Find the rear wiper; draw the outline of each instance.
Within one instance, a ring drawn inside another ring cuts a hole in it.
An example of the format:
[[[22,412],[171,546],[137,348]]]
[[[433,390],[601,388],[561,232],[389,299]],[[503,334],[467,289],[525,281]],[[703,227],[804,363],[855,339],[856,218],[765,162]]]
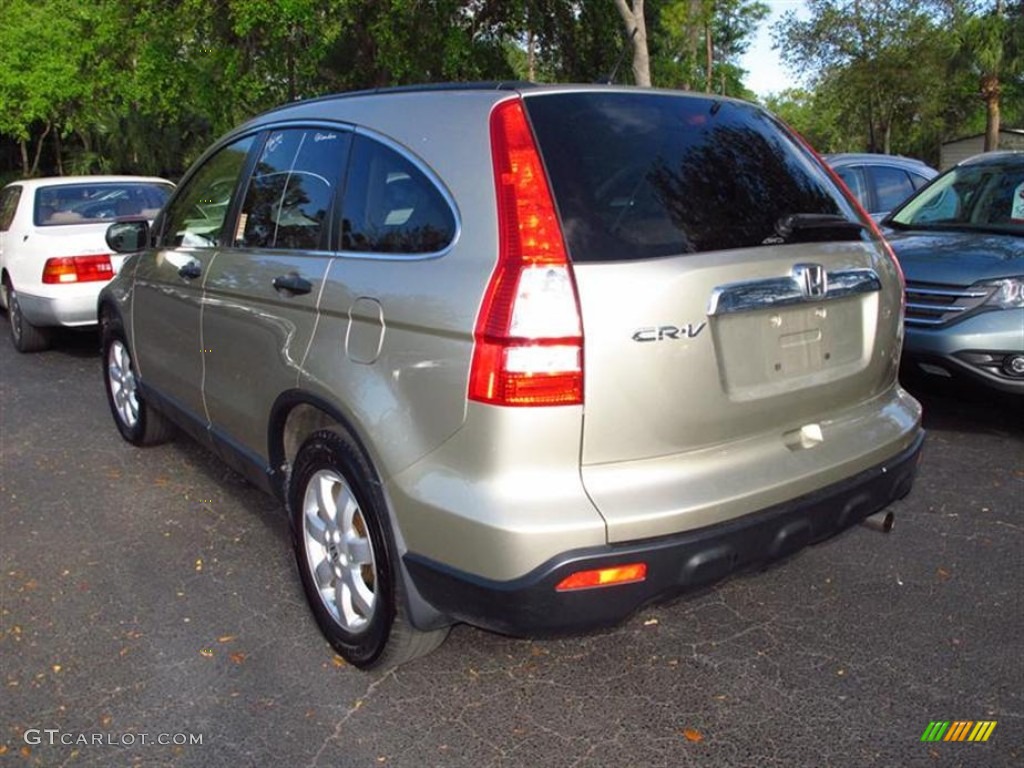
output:
[[[765,240],[763,244],[856,240],[866,225],[859,221],[850,220],[841,215],[833,214],[797,213],[782,217],[775,223],[775,234]]]

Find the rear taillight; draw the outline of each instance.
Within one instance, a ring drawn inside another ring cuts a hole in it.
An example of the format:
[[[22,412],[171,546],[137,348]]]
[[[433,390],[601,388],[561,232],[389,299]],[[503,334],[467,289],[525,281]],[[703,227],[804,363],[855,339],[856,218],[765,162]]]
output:
[[[47,259],[44,266],[42,281],[47,284],[55,284],[100,281],[110,280],[113,276],[113,268],[109,255],[97,255],[54,258]]]
[[[520,100],[498,104],[491,116],[491,140],[498,211],[499,239],[498,262],[487,287],[476,323],[474,350],[469,382],[469,397],[474,401],[506,406],[574,405],[583,403],[583,337],[576,287],[546,175]]]

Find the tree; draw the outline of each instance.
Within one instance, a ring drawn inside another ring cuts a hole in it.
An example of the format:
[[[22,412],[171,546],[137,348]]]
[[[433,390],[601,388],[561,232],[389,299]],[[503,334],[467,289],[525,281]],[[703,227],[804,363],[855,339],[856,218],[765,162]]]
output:
[[[948,37],[936,23],[936,15],[944,4],[923,0],[807,0],[810,20],[802,21],[790,10],[774,28],[775,45],[781,49],[783,60],[808,75],[815,90],[832,89],[841,94],[847,106],[846,117],[865,126],[869,151],[892,152],[894,129],[916,119],[925,103],[942,83],[944,44]]]
[[[661,55],[656,62],[656,72],[670,82],[692,90],[703,87],[704,91],[744,97],[752,96],[742,84],[744,73],[737,62],[748,48],[757,26],[771,11],[766,4],[749,0],[677,0],[664,5],[658,19],[658,35]]]
[[[633,63],[632,67],[636,86],[651,87],[650,64],[644,8],[644,0],[615,0],[615,4],[618,9],[626,28],[626,32],[633,45]]]
[[[1002,0],[997,0],[995,7],[985,14],[968,16],[962,23],[958,36],[959,46],[957,60],[972,72],[977,79],[978,94],[984,103],[986,111],[986,122],[984,151],[992,151],[998,148],[1001,113],[1001,106],[1004,78],[1019,73],[1024,63],[1024,34],[1021,30],[1023,17],[1020,5],[1009,13],[1005,11]]]

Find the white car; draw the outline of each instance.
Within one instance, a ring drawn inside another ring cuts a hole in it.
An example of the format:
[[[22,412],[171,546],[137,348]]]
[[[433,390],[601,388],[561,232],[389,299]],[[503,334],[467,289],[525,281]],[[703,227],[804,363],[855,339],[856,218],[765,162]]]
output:
[[[98,291],[118,272],[125,256],[112,254],[105,241],[106,228],[113,220],[135,218],[153,219],[174,187],[172,183],[162,178],[130,176],[86,176],[33,179],[14,182],[0,190],[0,304],[8,313],[11,338],[16,349],[24,353],[47,348],[52,327],[95,325]]]

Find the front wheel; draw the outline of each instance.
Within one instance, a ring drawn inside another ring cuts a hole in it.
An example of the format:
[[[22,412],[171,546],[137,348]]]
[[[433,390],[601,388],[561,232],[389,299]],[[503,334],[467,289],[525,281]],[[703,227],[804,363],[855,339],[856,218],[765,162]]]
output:
[[[319,627],[334,649],[346,660],[361,668],[397,666],[434,650],[447,636],[448,628],[423,632],[412,627],[406,616],[401,579],[397,572],[397,559],[382,498],[369,479],[370,473],[357,448],[340,434],[327,430],[314,433],[303,445],[296,460],[290,486],[290,504],[296,557],[303,587]]]

